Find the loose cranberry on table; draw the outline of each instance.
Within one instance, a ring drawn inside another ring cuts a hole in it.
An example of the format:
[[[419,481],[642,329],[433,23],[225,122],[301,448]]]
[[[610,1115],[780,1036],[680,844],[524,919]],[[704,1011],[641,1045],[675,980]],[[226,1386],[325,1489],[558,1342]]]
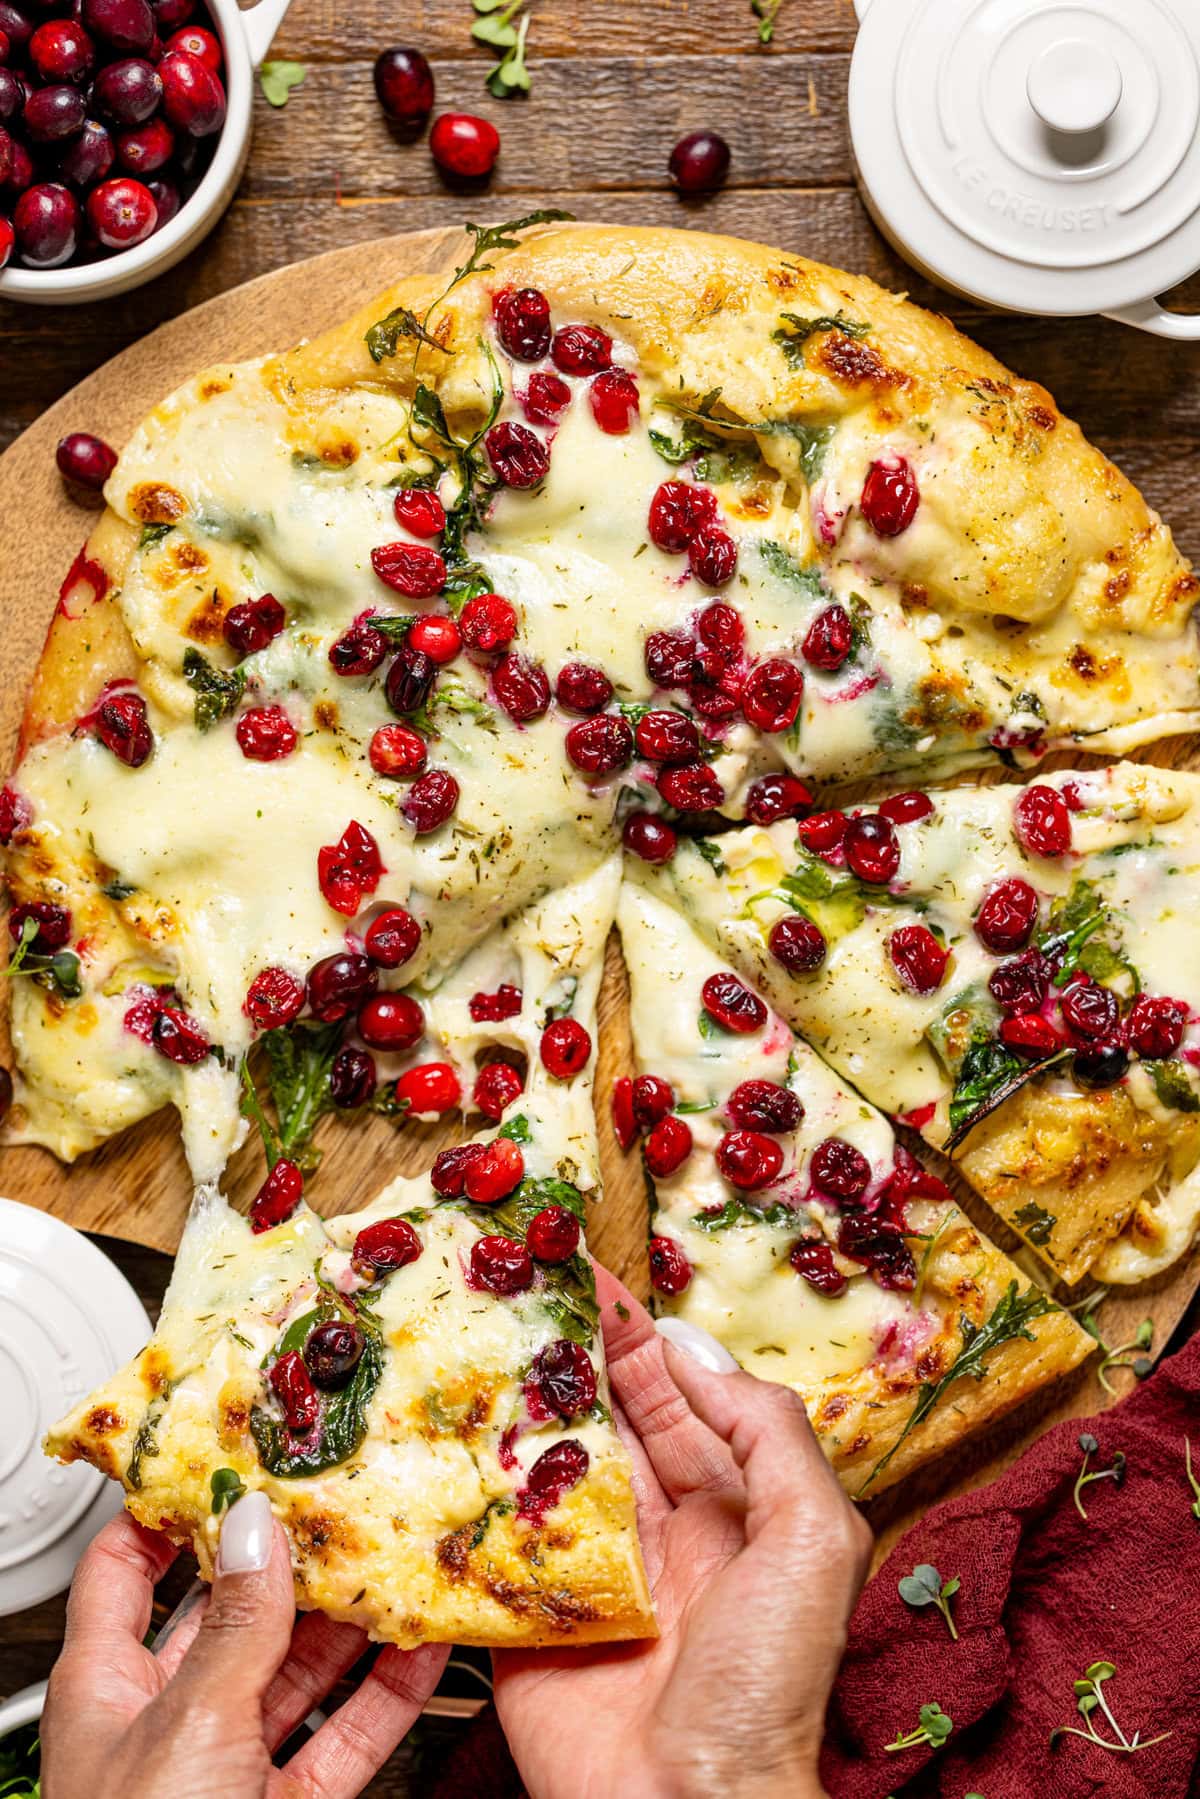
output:
[[[303,1008],[305,995],[304,983],[286,969],[275,966],[261,970],[254,978],[248,989],[244,1010],[259,1029],[274,1029],[290,1023],[298,1016]]]
[[[613,697],[613,685],[603,671],[589,664],[578,662],[567,663],[560,671],[555,681],[555,697],[559,705],[569,710],[585,714],[593,714],[602,710]]]
[[[678,841],[677,834],[671,826],[655,814],[639,811],[629,815],[623,826],[622,841],[625,848],[651,864],[660,864],[669,861],[676,852]]]
[[[249,708],[239,716],[235,729],[236,738],[243,755],[250,760],[261,762],[273,762],[287,757],[295,750],[298,740],[296,728],[282,707],[275,705]]]
[[[88,433],[76,432],[61,438],[56,449],[56,463],[61,474],[66,481],[93,492],[101,491],[114,469],[118,459],[115,451],[102,440]]]
[[[999,883],[988,892],[981,905],[974,924],[976,934],[985,947],[997,954],[1005,954],[1021,950],[1027,945],[1037,923],[1039,912],[1039,901],[1035,890],[1020,877],[1012,877]]]
[[[538,1213],[530,1222],[526,1235],[527,1248],[537,1261],[558,1264],[569,1260],[578,1250],[581,1234],[579,1222],[571,1212],[561,1206],[550,1206]]]
[[[506,290],[496,295],[493,302],[493,314],[500,343],[507,353],[516,360],[530,363],[542,360],[548,354],[552,334],[550,305],[545,295],[536,289],[525,288],[516,290]]]
[[[456,778],[445,769],[429,769],[413,782],[400,808],[403,815],[418,835],[428,834],[447,822],[454,812],[459,798],[459,786]]]
[[[352,1250],[352,1265],[359,1274],[371,1278],[411,1264],[421,1256],[423,1246],[415,1229],[406,1219],[383,1219],[364,1227],[357,1235]]]
[[[408,47],[392,47],[379,54],[374,67],[374,85],[379,104],[389,119],[408,133],[416,134],[423,129],[433,109],[435,94],[434,77],[428,61],[419,50]]]
[[[915,924],[900,927],[889,935],[887,946],[890,959],[902,983],[915,994],[924,995],[936,990],[944,980],[950,953],[925,926]]]
[[[569,1016],[551,1021],[543,1031],[540,1043],[540,1055],[544,1068],[555,1078],[569,1081],[582,1071],[591,1057],[592,1043],[590,1034],[582,1024]]]
[[[81,219],[80,207],[74,195],[63,185],[44,181],[28,188],[19,196],[13,211],[12,222],[18,252],[24,264],[35,269],[53,269],[67,263],[76,250]]]
[[[542,440],[524,426],[512,421],[502,421],[489,429],[484,438],[484,445],[493,470],[504,485],[516,489],[526,489],[535,486],[545,478],[549,470],[550,454]]]
[[[121,691],[107,695],[95,712],[93,728],[96,736],[120,761],[132,768],[143,766],[153,750],[154,741],[148,719],[146,703],[142,695],[129,691]]]
[[[1059,791],[1044,784],[1036,783],[1024,788],[1015,803],[1013,819],[1014,831],[1018,841],[1028,854],[1050,859],[1059,857],[1070,849],[1072,840],[1071,814]]]
[[[309,972],[306,984],[306,997],[313,1016],[321,1023],[339,1022],[354,1012],[365,998],[375,991],[378,981],[378,969],[367,956],[352,951],[341,951],[319,960]]]
[[[692,1279],[693,1269],[686,1255],[673,1238],[659,1236],[651,1238],[648,1248],[651,1285],[658,1291],[670,1296],[676,1296],[684,1291]]]
[[[283,630],[286,623],[286,612],[281,603],[271,594],[264,594],[254,599],[238,603],[225,615],[222,628],[225,640],[240,658],[262,651]]]
[[[592,382],[589,391],[589,398],[594,419],[604,434],[621,435],[628,433],[639,414],[639,395],[635,378],[623,370],[611,369],[599,373]]]
[[[723,1029],[736,1034],[750,1034],[762,1028],[767,1020],[767,1009],[763,1001],[731,973],[719,972],[707,978],[701,989],[701,1003],[704,1013]]]
[[[808,811],[812,803],[812,794],[806,785],[796,777],[788,774],[770,774],[755,781],[747,791],[745,802],[745,817],[758,826],[767,826],[784,818],[799,817]]]
[[[725,139],[714,131],[703,129],[687,134],[677,142],[671,153],[668,165],[670,174],[680,192],[689,195],[713,190],[724,183],[730,166],[730,148]]]
[[[822,965],[827,953],[826,939],[818,927],[805,917],[796,914],[783,916],[772,926],[768,941],[769,954],[783,967],[793,974],[806,974],[814,971]]]
[[[436,666],[442,666],[453,660],[459,653],[462,647],[462,637],[458,624],[447,615],[433,614],[416,620],[410,630],[408,642],[413,649],[427,656]]]
[[[367,1104],[376,1092],[377,1072],[373,1057],[365,1051],[352,1046],[344,1046],[334,1055],[330,1070],[330,1096],[335,1107],[342,1110],[356,1110]]]
[[[920,496],[916,477],[910,465],[902,457],[872,461],[860,498],[860,508],[867,523],[877,535],[888,537],[900,535],[911,525],[919,504]]]
[[[472,1097],[476,1107],[486,1118],[498,1123],[508,1106],[523,1092],[524,1083],[520,1072],[509,1064],[502,1062],[489,1063],[479,1071],[474,1084]]]
[[[633,759],[634,733],[625,719],[617,714],[606,713],[576,722],[566,733],[566,752],[573,766],[588,775],[603,777],[625,768]]]
[[[458,1106],[461,1098],[461,1084],[453,1068],[447,1063],[424,1063],[410,1069],[396,1079],[394,1090],[396,1101],[406,1104],[415,1116],[433,1115],[440,1116]]]
[[[402,965],[412,958],[420,944],[422,932],[418,921],[405,908],[389,907],[377,915],[368,926],[364,936],[364,947],[369,958],[379,966],[394,968]]]
[[[491,174],[500,152],[500,137],[494,125],[478,116],[459,113],[446,113],[437,119],[430,134],[429,144],[433,159],[442,173],[463,180],[480,180]]]
[[[458,622],[462,639],[468,648],[483,653],[489,653],[505,648],[517,634],[519,620],[512,602],[495,592],[473,596],[463,608]]]

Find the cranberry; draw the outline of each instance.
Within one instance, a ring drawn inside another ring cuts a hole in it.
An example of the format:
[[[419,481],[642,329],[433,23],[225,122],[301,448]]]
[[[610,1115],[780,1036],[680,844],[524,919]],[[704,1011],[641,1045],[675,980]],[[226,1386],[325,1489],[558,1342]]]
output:
[[[262,762],[269,762],[288,757],[294,750],[298,740],[296,729],[282,707],[274,705],[247,709],[237,720],[236,739],[246,759]]]
[[[572,1017],[563,1017],[550,1022],[543,1032],[540,1043],[540,1055],[543,1065],[554,1078],[571,1081],[587,1065],[592,1053],[592,1038],[584,1026]]]
[[[498,1204],[517,1188],[524,1177],[525,1168],[523,1155],[519,1146],[508,1138],[498,1136],[464,1167],[464,1194],[472,1203],[483,1205]]]
[[[283,967],[273,966],[260,971],[250,983],[244,1007],[247,1014],[258,1028],[266,1030],[278,1028],[288,1024],[298,1017],[303,1007],[305,994],[304,983]]]
[[[35,144],[52,144],[77,136],[85,124],[86,112],[84,97],[73,85],[63,84],[36,89],[30,94],[23,108],[23,122],[27,136]]]
[[[33,33],[28,46],[27,53],[41,80],[47,83],[83,81],[90,72],[95,59],[95,46],[86,32],[73,19],[51,20],[39,26]]]
[[[154,741],[148,720],[146,702],[139,693],[123,690],[107,695],[96,711],[94,725],[95,735],[120,761],[133,768],[142,766],[152,753]]]
[[[692,720],[680,711],[663,709],[649,711],[638,722],[635,733],[636,746],[639,754],[648,760],[665,763],[681,764],[698,759],[701,751],[700,733]]]
[[[226,112],[226,97],[220,78],[200,60],[184,51],[172,49],[158,63],[158,72],[163,85],[163,110],[169,124],[193,138],[203,138],[217,133],[223,125]]]
[[[153,119],[144,126],[120,133],[116,137],[116,150],[122,165],[136,175],[141,176],[155,173],[169,161],[174,151],[174,138],[169,128],[160,119]],[[155,207],[155,227],[158,222],[156,202]]]
[[[330,1096],[334,1105],[341,1110],[355,1110],[368,1103],[376,1092],[377,1072],[373,1057],[365,1051],[351,1046],[346,1046],[339,1049],[333,1058],[330,1070]]]
[[[139,58],[128,58],[107,64],[98,74],[92,92],[93,104],[111,124],[125,128],[135,127],[149,121],[158,110],[163,98],[163,86],[161,78],[151,63]]]
[[[612,338],[597,326],[584,324],[561,327],[553,336],[550,353],[553,362],[560,372],[577,376],[592,375],[608,369],[611,364]]]
[[[427,545],[398,541],[373,548],[371,555],[372,566],[378,578],[393,590],[409,598],[420,599],[432,597],[443,590],[446,580],[446,565],[441,555]]]
[[[914,1260],[901,1232],[895,1225],[879,1216],[857,1216],[851,1215],[839,1221],[838,1248],[843,1254],[868,1266],[877,1284],[888,1290],[911,1291],[916,1285],[916,1268]]]
[[[117,453],[102,440],[88,433],[74,432],[59,440],[56,451],[57,466],[64,479],[90,491],[100,491],[117,465]]]
[[[1040,1060],[1052,1055],[1061,1047],[1061,1039],[1052,1025],[1038,1013],[1006,1017],[1001,1023],[999,1031],[1000,1040],[1008,1048],[1027,1059]]]
[[[586,1349],[579,1343],[566,1339],[560,1339],[543,1347],[534,1358],[526,1388],[527,1399],[532,1400],[531,1410],[542,1419],[557,1415],[567,1420],[587,1414],[596,1401],[596,1381],[594,1368]]]
[[[675,1104],[675,1093],[670,1083],[658,1076],[648,1074],[637,1077],[631,1084],[631,1103],[634,1120],[644,1129],[652,1127],[673,1111]]]
[[[329,1023],[341,1021],[354,1012],[365,997],[374,991],[378,980],[377,970],[367,956],[349,951],[341,951],[319,960],[309,972],[306,984],[306,994],[309,1007],[318,1022]]]
[[[409,714],[422,708],[428,699],[437,674],[437,666],[427,654],[405,643],[397,653],[389,667],[385,682],[385,690],[390,708],[399,715]]]
[[[698,639],[708,648],[719,653],[727,660],[735,659],[742,649],[745,635],[744,623],[736,608],[724,602],[716,601],[711,603],[699,614],[696,624]]]
[[[151,0],[159,33],[169,32],[178,28],[190,19],[195,9],[195,0]]]
[[[512,421],[503,421],[489,428],[483,440],[493,470],[504,485],[517,489],[531,488],[545,479],[549,469],[550,457],[548,448],[536,435],[524,426]]]
[[[824,858],[828,859],[840,853],[845,837],[848,821],[844,813],[836,809],[813,814],[800,822],[798,836],[804,848]]]
[[[1071,982],[1062,994],[1060,1002],[1063,1020],[1074,1037],[1095,1040],[1110,1036],[1115,1030],[1119,1017],[1119,1007],[1116,997],[1109,990],[1084,976]]]
[[[242,602],[230,609],[223,620],[223,634],[226,641],[240,658],[256,653],[266,648],[283,629],[286,623],[285,608],[272,594],[265,594],[254,599]]]
[[[670,174],[680,192],[689,195],[710,191],[724,184],[730,165],[730,149],[725,139],[713,130],[701,129],[687,134],[676,143],[670,155],[668,166]]]
[[[754,1131],[737,1129],[726,1133],[719,1142],[715,1154],[716,1163],[722,1176],[739,1190],[749,1191],[761,1189],[777,1178],[782,1168],[783,1153],[779,1145],[771,1138]]]
[[[318,879],[321,891],[328,904],[346,916],[353,916],[361,907],[364,897],[375,890],[384,871],[376,839],[360,824],[352,819],[335,846],[322,846],[318,853]]]
[[[31,952],[40,955],[50,955],[66,946],[71,936],[72,913],[67,909],[47,901],[21,902],[10,909],[8,920],[10,935],[15,944],[20,942],[25,922],[30,919],[37,922],[39,928],[30,945]]]
[[[82,21],[88,31],[121,53],[143,55],[151,49],[156,33],[154,16],[146,0],[82,0]]]
[[[6,123],[14,119],[23,108],[27,92],[26,84],[9,68],[0,68],[0,122]],[[0,21],[4,18],[3,0],[0,0]]]
[[[660,864],[669,861],[676,853],[678,838],[672,827],[656,815],[645,811],[630,813],[625,821],[622,832],[622,842],[625,848],[651,864]]]
[[[613,693],[612,683],[600,669],[582,662],[567,663],[559,672],[555,685],[555,697],[560,705],[577,712],[591,714],[601,711],[609,702]]]
[[[392,47],[379,54],[374,67],[374,86],[379,103],[387,117],[408,133],[416,134],[423,129],[434,107],[434,77],[426,57],[416,48]]]
[[[748,723],[760,732],[775,734],[788,730],[795,722],[803,695],[804,681],[802,672],[794,662],[784,658],[770,658],[754,666],[747,678],[742,694],[742,708]]]
[[[32,808],[28,801],[11,787],[6,785],[0,791],[0,845],[7,847],[17,833],[26,829],[32,820]]]
[[[9,55],[16,59],[25,51],[31,38],[33,28],[26,16],[7,0],[0,0],[0,26],[4,31],[9,43]]]
[[[1078,1050],[1073,1058],[1072,1072],[1076,1081],[1086,1088],[1092,1089],[1110,1086],[1121,1080],[1127,1071],[1129,1058],[1126,1049],[1119,1043],[1111,1041],[1089,1045]]]
[[[408,641],[412,649],[427,656],[438,666],[446,665],[457,656],[462,646],[462,639],[459,627],[452,618],[438,613],[415,620],[409,633]]]
[[[420,1257],[423,1247],[417,1232],[407,1220],[396,1218],[377,1221],[364,1227],[356,1236],[352,1252],[352,1263],[356,1270],[369,1278],[410,1264]]]
[[[509,600],[496,593],[486,593],[469,599],[460,616],[459,627],[463,641],[471,650],[489,653],[505,648],[518,633],[518,620],[516,609]]]
[[[214,74],[220,74],[223,60],[220,43],[214,34],[201,26],[193,25],[173,33],[164,45],[167,51],[182,50],[202,61]]]
[[[432,1167],[430,1178],[435,1191],[443,1198],[458,1198],[463,1196],[467,1170],[484,1152],[484,1144],[470,1143],[439,1152]]]
[[[470,114],[447,113],[438,118],[430,134],[429,145],[434,160],[442,174],[463,179],[481,179],[490,175],[500,152],[500,137],[494,126],[486,120]]]
[[[892,821],[880,815],[864,815],[848,820],[843,845],[848,866],[859,879],[875,885],[884,885],[895,876],[900,860],[900,847]]]
[[[520,1014],[522,1010],[523,1000],[522,990],[508,983],[503,983],[492,993],[478,992],[472,995],[467,1003],[471,1019],[475,1022],[500,1022]]]
[[[371,961],[383,967],[393,968],[403,965],[414,955],[421,942],[421,927],[415,918],[403,908],[391,907],[380,913],[368,926],[364,938],[364,946]]]
[[[916,478],[909,464],[903,458],[895,457],[887,461],[877,460],[871,463],[860,499],[861,513],[878,536],[892,537],[899,535],[911,524],[917,510],[920,496]]]
[[[445,770],[433,769],[425,772],[414,781],[401,806],[402,813],[418,835],[428,834],[443,825],[455,811],[459,796],[459,785],[454,776]]]
[[[657,1236],[650,1239],[648,1248],[651,1285],[658,1291],[674,1297],[683,1292],[691,1281],[693,1272],[691,1264],[676,1240],[668,1237]]]
[[[935,808],[932,799],[925,793],[914,791],[893,795],[881,802],[878,808],[878,813],[896,825],[917,822],[932,814]]]
[[[123,249],[138,244],[153,233],[157,220],[157,213],[152,195],[144,184],[129,177],[116,177],[101,184],[88,193],[86,205],[88,221],[101,244],[110,249]]]
[[[764,1079],[748,1079],[738,1084],[730,1095],[726,1107],[728,1116],[740,1130],[753,1132],[788,1133],[796,1130],[804,1117],[804,1108],[800,1100],[789,1088]]]
[[[836,1266],[831,1246],[823,1240],[800,1240],[793,1248],[789,1258],[792,1268],[820,1293],[827,1297],[834,1297],[843,1292],[847,1284],[846,1278]]]
[[[81,215],[77,200],[66,187],[53,183],[41,183],[28,187],[18,198],[12,216],[12,225],[19,254],[26,265],[38,269],[56,268],[67,262],[75,252]]]
[[[701,990],[701,1002],[705,1013],[724,1030],[739,1034],[749,1034],[761,1029],[767,1021],[767,1009],[762,1000],[731,973],[719,972],[707,978]]]
[[[507,1063],[495,1062],[481,1069],[474,1084],[473,1098],[476,1108],[492,1121],[498,1122],[508,1107],[523,1091],[524,1083],[518,1070]]]
[[[395,1098],[417,1116],[442,1115],[458,1105],[461,1097],[461,1086],[457,1075],[452,1067],[445,1063],[427,1063],[417,1065],[398,1077],[394,1085]]]
[[[525,1487],[518,1496],[518,1514],[539,1524],[546,1514],[586,1475],[589,1465],[588,1451],[575,1439],[567,1439],[544,1451],[530,1469]]]
[[[665,769],[658,778],[658,790],[666,803],[679,812],[701,812],[718,808],[725,800],[725,790],[712,768],[708,764],[698,762]]]
[[[533,1261],[524,1244],[503,1235],[487,1235],[479,1238],[471,1248],[470,1267],[473,1284],[503,1296],[511,1296],[529,1289],[534,1275]],[[473,1170],[468,1169],[468,1182]]]
[[[551,426],[556,425],[571,402],[571,391],[567,384],[556,375],[546,370],[531,374],[522,402],[525,413],[530,422]]]
[[[361,1358],[365,1344],[364,1332],[359,1327],[348,1321],[337,1319],[316,1326],[309,1335],[303,1350],[303,1359],[313,1382],[318,1388],[336,1391],[348,1382]]]
[[[737,545],[731,535],[718,524],[706,524],[693,536],[688,546],[689,567],[699,580],[711,587],[721,587],[729,582],[736,571],[738,559]]]
[[[580,1225],[574,1215],[565,1208],[555,1205],[543,1209],[530,1222],[526,1236],[527,1247],[539,1262],[558,1264],[569,1260],[578,1250],[580,1239]]]
[[[639,398],[636,379],[624,370],[610,369],[597,374],[590,385],[589,396],[593,416],[598,426],[606,435],[625,435],[639,416]]]
[[[439,535],[445,527],[446,519],[445,510],[438,496],[430,490],[416,487],[403,487],[397,490],[393,505],[394,514],[398,523],[417,537],[427,538]]]
[[[700,647],[693,659],[690,673],[689,694],[693,708],[702,718],[717,720],[733,718],[738,712],[746,678],[743,670],[733,665],[724,652]]]
[[[0,29],[0,66],[7,64],[12,53],[12,45],[7,33]]]
[[[518,361],[533,363],[542,360],[549,351],[552,333],[550,304],[545,295],[536,289],[526,288],[518,290],[506,290],[495,297],[493,308],[499,340],[506,352]]]
[[[1141,1058],[1160,1059],[1172,1056],[1181,1043],[1188,1016],[1188,1009],[1183,1003],[1168,997],[1141,994],[1134,1000],[1128,1019],[1129,1039],[1132,1047]]]
[[[823,1140],[813,1152],[809,1172],[814,1185],[824,1193],[845,1202],[852,1202],[861,1197],[870,1182],[871,1172],[869,1163],[859,1150],[842,1138],[831,1137]]]
[[[1043,784],[1033,784],[1022,790],[1014,806],[1014,830],[1018,841],[1028,854],[1055,859],[1071,848],[1072,834],[1070,812],[1060,794],[1054,789]]]
[[[373,734],[368,747],[368,755],[373,770],[379,775],[393,779],[409,779],[421,773],[427,762],[427,747],[425,739],[415,730],[403,724],[390,724],[378,728]]]
[[[826,939],[818,927],[803,915],[790,914],[782,917],[774,924],[769,934],[768,947],[773,958],[792,974],[811,973],[822,965],[827,953]]]
[[[419,1003],[406,993],[391,991],[373,995],[364,1002],[357,1016],[358,1032],[369,1047],[384,1052],[398,1053],[412,1048],[425,1034],[425,1016]]]
[[[382,662],[389,648],[384,634],[373,627],[369,617],[357,620],[330,645],[328,660],[335,674],[343,679],[371,674]]]
[[[633,1081],[631,1077],[623,1076],[617,1078],[613,1086],[611,1102],[613,1129],[620,1147],[624,1152],[631,1148],[638,1135],[638,1128],[634,1113],[632,1096],[633,1090]]]
[[[811,666],[827,672],[834,672],[841,668],[851,650],[853,635],[853,626],[849,615],[841,605],[833,604],[822,611],[809,627],[802,644],[802,656]]]
[[[693,640],[679,633],[661,631],[649,633],[645,641],[644,658],[647,675],[656,686],[667,688],[686,686],[690,678],[694,649]]]
[[[944,979],[950,954],[926,927],[919,925],[905,925],[893,931],[888,938],[888,952],[893,965],[903,984],[916,994],[924,995],[936,991]]]
[[[1051,976],[1050,965],[1038,950],[1032,949],[1003,963],[993,971],[988,982],[989,991],[1003,1012],[1009,1016],[1039,1011],[1048,996]]]
[[[544,715],[551,703],[551,692],[548,678],[540,664],[535,664],[516,654],[509,654],[504,657],[492,673],[492,687],[495,697],[508,715],[518,724],[533,722]]]
[[[316,1427],[320,1414],[320,1400],[302,1355],[298,1350],[292,1350],[280,1357],[269,1372],[269,1384],[281,1404],[289,1433],[305,1435]]]
[[[783,818],[800,817],[812,804],[812,794],[806,785],[796,777],[788,774],[770,774],[755,781],[747,791],[745,802],[745,817],[756,825],[767,826]]]
[[[568,757],[574,767],[591,776],[604,777],[628,766],[634,754],[634,734],[626,720],[618,714],[606,713],[577,722],[568,730],[565,741]]]
[[[651,501],[648,519],[648,531],[651,541],[660,549],[669,554],[679,554],[685,552],[698,531],[715,519],[717,511],[716,497],[709,488],[677,480],[669,480],[659,485]]]
[[[178,1007],[163,1006],[155,1020],[152,1033],[153,1047],[167,1059],[178,1065],[185,1066],[196,1065],[208,1057],[211,1047],[200,1026]]]
[[[1020,950],[1027,944],[1037,922],[1039,909],[1038,896],[1032,887],[1019,877],[1012,877],[996,885],[985,897],[974,924],[976,934],[985,947],[997,954]]]
[[[671,1115],[662,1119],[650,1132],[644,1145],[644,1155],[647,1169],[653,1177],[661,1179],[672,1175],[690,1156],[693,1145],[693,1137],[690,1128],[683,1119]]]

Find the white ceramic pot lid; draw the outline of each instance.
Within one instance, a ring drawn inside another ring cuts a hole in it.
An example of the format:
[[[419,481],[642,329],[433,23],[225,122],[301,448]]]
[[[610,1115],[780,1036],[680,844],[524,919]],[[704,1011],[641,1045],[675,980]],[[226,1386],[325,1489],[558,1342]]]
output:
[[[1110,313],[1164,334],[1200,337],[1200,318],[1165,313],[1154,298],[1200,268],[1200,5],[1196,0],[856,0],[862,18],[850,75],[848,119],[865,199],[899,249],[943,283],[991,305],[1049,314]]]
[[[81,1234],[59,1220],[30,1207],[0,1197],[0,1616],[31,1606],[61,1591],[69,1583],[76,1561],[94,1534],[120,1507],[121,1491],[87,1464],[60,1467],[43,1456],[40,1442],[46,1429],[83,1396],[135,1355],[151,1334],[151,1324],[135,1292],[113,1263]]]

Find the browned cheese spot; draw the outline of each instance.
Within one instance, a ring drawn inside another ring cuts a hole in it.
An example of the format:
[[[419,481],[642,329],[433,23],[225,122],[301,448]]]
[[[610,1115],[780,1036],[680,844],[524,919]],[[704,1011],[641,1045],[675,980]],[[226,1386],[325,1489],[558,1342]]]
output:
[[[129,508],[134,517],[146,524],[173,524],[187,511],[186,501],[179,492],[165,483],[146,482],[139,484],[130,490],[128,497]]]

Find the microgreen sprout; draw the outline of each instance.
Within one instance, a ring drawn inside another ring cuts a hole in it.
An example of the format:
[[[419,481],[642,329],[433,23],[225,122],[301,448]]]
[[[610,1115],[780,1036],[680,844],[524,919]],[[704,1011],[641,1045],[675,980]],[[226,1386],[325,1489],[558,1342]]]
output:
[[[958,1641],[958,1632],[953,1619],[949,1602],[960,1589],[960,1580],[956,1576],[943,1582],[938,1569],[930,1564],[917,1564],[909,1575],[902,1577],[898,1583],[899,1596],[908,1606],[917,1609],[933,1604],[942,1615],[952,1639]]]
[[[936,1701],[920,1706],[918,1726],[908,1732],[898,1731],[896,1739],[884,1745],[885,1752],[892,1753],[929,1744],[935,1751],[942,1747],[953,1730],[953,1722],[950,1716],[944,1712]]]
[[[1093,1337],[1104,1353],[1097,1374],[1100,1384],[1109,1395],[1115,1396],[1116,1389],[1108,1378],[1108,1371],[1113,1368],[1129,1368],[1139,1380],[1144,1379],[1152,1372],[1153,1361],[1145,1352],[1151,1347],[1153,1336],[1153,1321],[1148,1318],[1142,1320],[1130,1342],[1111,1347],[1101,1333],[1096,1314],[1096,1308],[1083,1313],[1080,1319],[1081,1327]]]
[[[1092,1482],[1111,1479],[1118,1488],[1124,1484],[1126,1473],[1126,1458],[1122,1451],[1115,1452],[1111,1466],[1104,1469],[1089,1470],[1089,1459],[1099,1451],[1099,1444],[1094,1435],[1085,1432],[1078,1437],[1078,1444],[1083,1453],[1083,1463],[1075,1482],[1073,1494],[1075,1507],[1081,1518],[1086,1522],[1089,1516],[1082,1502],[1082,1490]]]
[[[1115,1666],[1110,1661],[1096,1661],[1087,1668],[1083,1677],[1073,1682],[1078,1711],[1084,1720],[1084,1729],[1070,1725],[1057,1727],[1050,1735],[1050,1747],[1055,1747],[1062,1737],[1069,1734],[1078,1736],[1114,1753],[1134,1753],[1164,1740],[1174,1733],[1166,1732],[1142,1741],[1140,1731],[1134,1731],[1132,1738],[1127,1737],[1117,1722],[1103,1691],[1104,1683],[1115,1675]],[[1099,1710],[1114,1732],[1114,1739],[1101,1735],[1096,1728],[1094,1714]]]
[[[1192,1514],[1196,1519],[1200,1521],[1200,1485],[1193,1471],[1190,1446],[1190,1440],[1185,1437],[1185,1466],[1187,1479],[1194,1497],[1191,1508]]]

